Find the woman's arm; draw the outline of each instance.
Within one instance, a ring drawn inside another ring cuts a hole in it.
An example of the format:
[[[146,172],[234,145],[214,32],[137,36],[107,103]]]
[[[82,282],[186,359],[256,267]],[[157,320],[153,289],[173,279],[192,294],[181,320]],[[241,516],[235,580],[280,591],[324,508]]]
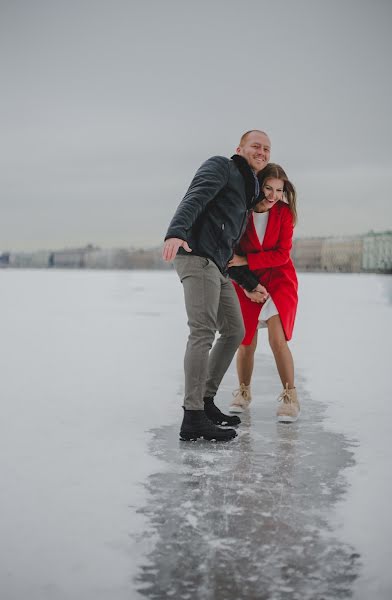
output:
[[[281,224],[277,243],[274,249],[268,250],[262,250],[255,253],[248,253],[246,256],[248,265],[251,271],[260,269],[280,266],[288,262],[290,258],[290,251],[292,247],[293,229],[294,229],[292,216],[289,210],[284,210],[282,213]]]

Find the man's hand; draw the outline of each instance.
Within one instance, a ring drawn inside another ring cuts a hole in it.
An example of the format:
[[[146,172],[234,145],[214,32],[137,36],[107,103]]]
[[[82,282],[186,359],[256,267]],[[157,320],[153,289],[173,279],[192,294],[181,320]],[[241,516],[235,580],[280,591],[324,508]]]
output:
[[[182,247],[188,252],[192,252],[192,250],[189,246],[187,242],[181,239],[177,238],[169,238],[164,242],[162,256],[164,261],[172,261],[175,257],[179,248]]]
[[[263,303],[268,299],[269,295],[265,287],[264,288],[261,284],[257,284],[259,285],[251,292],[246,291],[248,290],[244,290],[245,293],[248,298],[252,301],[258,303]]]
[[[248,263],[246,256],[241,256],[234,254],[231,260],[229,261],[228,266],[229,267],[235,267],[242,266],[246,266]]]

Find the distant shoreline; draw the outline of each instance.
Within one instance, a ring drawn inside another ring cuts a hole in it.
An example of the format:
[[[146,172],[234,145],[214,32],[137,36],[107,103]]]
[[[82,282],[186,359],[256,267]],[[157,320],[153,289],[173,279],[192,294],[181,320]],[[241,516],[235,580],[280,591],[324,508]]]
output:
[[[377,273],[392,274],[392,231],[376,232],[372,231],[361,236],[331,237],[319,237],[295,239],[291,251],[291,257],[298,272]],[[161,255],[161,247],[146,249],[124,248],[103,249],[88,243],[85,247],[54,250],[43,250],[32,252],[15,252],[9,251],[0,253],[0,268],[53,268],[119,270],[168,270],[172,266],[164,262]]]

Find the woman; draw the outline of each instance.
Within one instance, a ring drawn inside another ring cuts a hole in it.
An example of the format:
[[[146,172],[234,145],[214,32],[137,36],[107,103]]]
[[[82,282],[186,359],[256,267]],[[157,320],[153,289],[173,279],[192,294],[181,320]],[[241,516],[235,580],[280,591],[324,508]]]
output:
[[[250,386],[254,363],[254,355],[257,344],[257,328],[265,325],[268,329],[269,341],[283,387],[277,412],[278,422],[292,422],[297,420],[300,410],[294,379],[294,363],[287,341],[291,339],[297,310],[297,294],[298,284],[295,269],[290,257],[290,252],[292,245],[293,229],[297,219],[296,206],[296,190],[280,165],[270,164],[259,175],[260,187],[265,197],[255,207],[237,251],[230,262],[228,267],[237,267],[232,271],[239,271],[238,267],[252,271],[246,275],[256,275],[255,282],[266,288],[269,298],[262,304],[264,299],[258,291],[249,292],[234,283],[241,306],[246,332],[237,354],[237,368],[240,386],[235,395],[229,411],[239,413],[249,406],[251,399]],[[234,277],[241,284],[241,277]]]

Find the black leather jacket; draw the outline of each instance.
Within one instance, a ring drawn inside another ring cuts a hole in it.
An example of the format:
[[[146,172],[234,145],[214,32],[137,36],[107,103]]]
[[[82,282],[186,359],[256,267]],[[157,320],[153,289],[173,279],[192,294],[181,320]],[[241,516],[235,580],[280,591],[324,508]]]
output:
[[[245,229],[249,213],[256,200],[254,175],[245,159],[239,156],[235,156],[230,159],[220,156],[215,156],[204,162],[196,173],[183,199],[179,205],[169,226],[165,239],[172,238],[179,238],[187,241],[192,250],[193,254],[207,257],[214,261],[222,273],[227,274],[227,264],[232,256],[234,249]],[[187,253],[181,247],[179,253]]]

